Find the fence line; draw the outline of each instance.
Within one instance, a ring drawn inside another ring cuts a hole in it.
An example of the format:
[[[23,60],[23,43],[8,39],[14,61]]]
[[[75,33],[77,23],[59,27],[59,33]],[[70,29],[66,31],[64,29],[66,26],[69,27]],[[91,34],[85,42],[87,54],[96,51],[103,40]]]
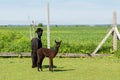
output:
[[[103,57],[108,56],[112,56],[114,54],[98,54],[92,55],[88,54],[76,53],[63,53],[65,54],[61,53],[58,53],[56,56],[60,58],[79,58],[92,57],[97,57],[98,56]],[[29,52],[25,52],[27,53],[0,53],[0,57],[31,57],[31,53]]]

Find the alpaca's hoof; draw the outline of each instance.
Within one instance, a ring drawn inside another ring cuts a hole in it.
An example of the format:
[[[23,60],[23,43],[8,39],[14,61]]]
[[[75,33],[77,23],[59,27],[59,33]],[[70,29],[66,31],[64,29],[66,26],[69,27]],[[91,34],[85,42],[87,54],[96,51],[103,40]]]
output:
[[[50,71],[53,72],[53,70]]]
[[[39,72],[42,72],[42,69],[38,69]]]
[[[38,66],[32,65],[32,68],[34,68]]]
[[[53,69],[49,69],[49,71],[53,72]]]

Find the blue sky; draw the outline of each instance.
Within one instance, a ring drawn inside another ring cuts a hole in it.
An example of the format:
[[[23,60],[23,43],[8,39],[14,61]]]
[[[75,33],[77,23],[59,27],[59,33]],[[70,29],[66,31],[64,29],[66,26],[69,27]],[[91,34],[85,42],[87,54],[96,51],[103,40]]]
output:
[[[120,24],[120,4],[119,6],[120,0],[49,0],[50,4],[50,23],[52,24],[68,25],[81,24],[79,25],[88,24],[92,25],[97,24],[112,24],[113,22],[113,18],[112,14],[114,10],[115,11],[117,12],[117,23]],[[33,19],[37,25],[40,22],[44,24],[48,23],[46,21],[47,17],[46,8],[46,5],[48,0],[0,0],[0,25],[9,24],[30,24]]]

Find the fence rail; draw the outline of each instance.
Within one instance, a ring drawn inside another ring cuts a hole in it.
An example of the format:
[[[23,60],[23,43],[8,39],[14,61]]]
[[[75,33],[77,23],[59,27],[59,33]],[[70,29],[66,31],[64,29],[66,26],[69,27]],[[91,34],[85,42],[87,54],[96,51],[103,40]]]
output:
[[[0,57],[19,57],[17,56],[26,57],[30,57],[31,55],[31,53],[27,52],[29,53],[0,53]]]
[[[87,57],[91,57],[102,56],[100,57],[108,56],[112,56],[114,54],[98,54],[92,55],[88,54],[74,53],[63,53],[65,54],[61,53],[58,53],[56,57],[65,58],[79,58],[83,57],[81,58]],[[31,53],[29,52],[25,53],[0,53],[0,57],[30,57],[31,55]]]

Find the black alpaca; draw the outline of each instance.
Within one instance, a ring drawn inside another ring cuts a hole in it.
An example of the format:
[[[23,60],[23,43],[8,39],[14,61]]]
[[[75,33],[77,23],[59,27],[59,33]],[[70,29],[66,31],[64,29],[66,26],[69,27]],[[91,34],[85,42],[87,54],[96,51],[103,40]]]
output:
[[[38,36],[38,38],[33,38],[31,41],[31,47],[32,51],[31,52],[32,64],[32,68],[38,67],[37,66],[37,49],[42,48],[42,43],[41,38],[43,31],[44,30],[40,28],[36,28],[38,29],[34,32],[36,32]]]
[[[38,67],[37,66],[37,49],[41,48],[42,46],[42,45],[41,41],[37,38],[33,38],[31,41],[31,47],[32,51],[31,52],[32,64],[32,68]]]
[[[49,71],[53,71],[53,58],[57,55],[61,42],[62,41],[58,42],[55,40],[56,45],[54,50],[49,49],[45,48],[41,48],[37,50],[37,54],[38,60],[37,62],[38,66],[38,71],[42,71],[42,63],[44,58],[47,57],[49,58]]]

